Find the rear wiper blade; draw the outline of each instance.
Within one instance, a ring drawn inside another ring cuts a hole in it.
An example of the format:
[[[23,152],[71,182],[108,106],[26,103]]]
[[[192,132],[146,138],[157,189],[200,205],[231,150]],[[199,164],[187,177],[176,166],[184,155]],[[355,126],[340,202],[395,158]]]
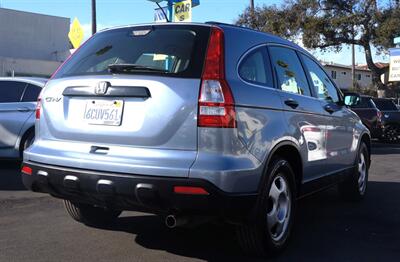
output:
[[[165,73],[169,73],[169,71],[168,70],[150,67],[145,66],[136,64],[111,64],[107,66],[110,73],[128,73],[134,71],[143,71],[154,72]]]

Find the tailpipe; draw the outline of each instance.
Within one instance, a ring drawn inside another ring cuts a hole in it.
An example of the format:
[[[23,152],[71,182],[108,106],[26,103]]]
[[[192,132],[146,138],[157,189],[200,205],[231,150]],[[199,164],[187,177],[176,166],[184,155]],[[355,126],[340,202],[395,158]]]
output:
[[[173,228],[185,225],[188,223],[188,218],[184,217],[176,216],[171,214],[167,216],[166,216],[165,220],[165,224],[167,227],[172,229]]]

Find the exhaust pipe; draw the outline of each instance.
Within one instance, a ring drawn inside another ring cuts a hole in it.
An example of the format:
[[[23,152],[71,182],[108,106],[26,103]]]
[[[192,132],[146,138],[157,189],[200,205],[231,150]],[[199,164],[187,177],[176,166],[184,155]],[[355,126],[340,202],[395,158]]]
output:
[[[188,218],[184,217],[176,217],[175,215],[169,214],[165,219],[165,223],[167,227],[172,229],[173,228],[178,227],[184,225],[188,223]]]

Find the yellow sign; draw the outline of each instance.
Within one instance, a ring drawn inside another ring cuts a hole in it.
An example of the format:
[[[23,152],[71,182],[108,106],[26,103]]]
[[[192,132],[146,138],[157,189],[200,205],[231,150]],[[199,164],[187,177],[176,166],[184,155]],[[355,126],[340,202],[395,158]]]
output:
[[[192,1],[190,0],[184,0],[186,1],[179,2],[174,5],[174,11],[175,17],[174,21],[177,22],[191,22],[192,20]]]
[[[82,27],[77,18],[74,18],[73,22],[70,29],[68,36],[72,44],[75,49],[79,47],[84,37],[84,32]]]

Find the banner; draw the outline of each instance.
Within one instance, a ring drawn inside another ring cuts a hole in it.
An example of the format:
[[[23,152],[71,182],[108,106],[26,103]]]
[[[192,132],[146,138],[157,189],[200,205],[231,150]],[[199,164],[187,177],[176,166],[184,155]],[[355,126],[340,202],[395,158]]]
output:
[[[400,81],[400,48],[392,48],[394,49],[389,49],[390,55],[390,63],[389,76],[389,80],[387,81],[391,82]]]
[[[154,21],[157,23],[160,23],[167,22],[167,17],[166,19],[165,14],[168,14],[168,7],[164,7],[161,9],[159,8],[155,9],[154,17]]]

